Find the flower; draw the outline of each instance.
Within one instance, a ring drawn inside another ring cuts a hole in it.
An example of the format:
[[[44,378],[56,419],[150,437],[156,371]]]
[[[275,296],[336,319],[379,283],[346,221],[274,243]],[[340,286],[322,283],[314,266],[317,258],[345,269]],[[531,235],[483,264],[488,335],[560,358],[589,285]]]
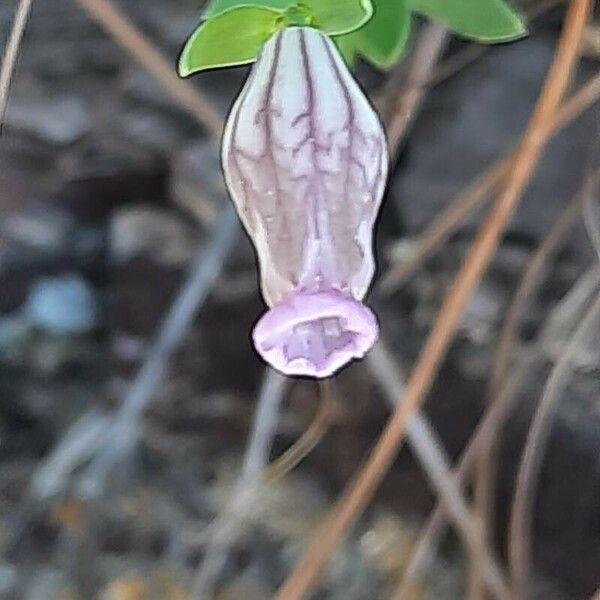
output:
[[[228,117],[222,148],[222,161],[227,185],[244,225],[255,247],[259,263],[261,292],[270,309],[259,319],[252,336],[258,353],[275,368],[286,375],[306,375],[320,378],[330,376],[354,358],[361,358],[375,343],[379,329],[372,311],[362,303],[374,275],[373,229],[384,191],[388,166],[387,145],[380,121],[328,36],[310,27],[291,27],[278,32],[266,43]]]

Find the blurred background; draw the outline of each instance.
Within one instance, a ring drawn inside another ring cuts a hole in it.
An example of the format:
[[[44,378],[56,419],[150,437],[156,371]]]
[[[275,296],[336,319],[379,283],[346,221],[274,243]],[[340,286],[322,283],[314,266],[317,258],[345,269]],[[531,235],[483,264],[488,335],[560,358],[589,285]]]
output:
[[[384,289],[376,284],[370,301],[379,314],[385,345],[371,359],[351,366],[337,377],[335,411],[324,409],[315,383],[269,375],[251,348],[248,332],[262,309],[251,246],[228,211],[218,158],[219,115],[225,116],[247,73],[243,68],[201,74],[183,87],[171,81],[180,47],[201,18],[199,0],[115,0],[115,6],[94,0],[40,0],[34,3],[20,49],[0,145],[0,598],[32,600],[183,600],[194,597],[249,600],[269,598],[291,569],[317,523],[359,465],[385,424],[393,399],[418,352],[484,213],[479,207],[462,220],[407,277]],[[597,185],[576,196],[598,166],[599,108],[591,103],[552,139],[491,266],[471,303],[426,405],[425,416],[452,463],[457,462],[493,394],[511,381],[512,406],[505,420],[495,424],[491,514],[493,551],[505,565],[511,504],[524,441],[544,386],[599,287],[593,239],[599,222]],[[356,73],[389,124],[404,98],[419,41],[439,44],[438,57],[417,87],[424,93],[402,138],[378,232],[379,275],[415,256],[423,233],[481,174],[514,147],[527,122],[549,66],[564,17],[564,4],[534,1],[522,7],[535,15],[526,40],[488,48],[473,46],[419,22],[405,63],[386,75],[359,63]],[[588,600],[600,585],[600,339],[596,322],[585,342],[578,345],[561,388],[533,502],[531,599]],[[367,600],[392,597],[413,558],[423,524],[437,501],[418,450],[404,448],[370,506],[337,553],[314,598]],[[471,564],[460,536],[452,526],[436,545],[422,576],[402,598],[448,600],[466,598]],[[518,360],[489,389],[500,331],[520,279],[559,218],[564,220],[521,314],[509,358]],[[285,476],[255,483],[270,445],[270,458],[280,456],[308,430],[307,456]],[[590,23],[573,89],[599,74],[600,29]],[[255,421],[274,429],[261,434],[266,449],[248,443],[258,397],[270,408]],[[6,44],[17,7],[15,0],[0,2],[0,41]],[[188,292],[165,325],[165,317],[185,282]],[[127,25],[141,31],[155,50],[150,51]]]

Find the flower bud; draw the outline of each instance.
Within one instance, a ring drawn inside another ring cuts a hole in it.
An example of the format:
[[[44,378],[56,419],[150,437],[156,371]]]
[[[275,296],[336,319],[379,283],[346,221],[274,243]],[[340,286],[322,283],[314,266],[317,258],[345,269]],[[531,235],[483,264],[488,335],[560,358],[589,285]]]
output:
[[[275,368],[288,375],[329,376],[354,358],[361,358],[376,342],[379,327],[373,314],[362,302],[374,275],[373,230],[385,186],[388,162],[387,145],[380,121],[330,39],[314,28],[295,27],[282,30],[266,43],[228,117],[222,148],[222,159],[227,185],[246,229],[255,246],[259,264],[261,292],[270,309],[258,322],[252,334],[257,351]]]

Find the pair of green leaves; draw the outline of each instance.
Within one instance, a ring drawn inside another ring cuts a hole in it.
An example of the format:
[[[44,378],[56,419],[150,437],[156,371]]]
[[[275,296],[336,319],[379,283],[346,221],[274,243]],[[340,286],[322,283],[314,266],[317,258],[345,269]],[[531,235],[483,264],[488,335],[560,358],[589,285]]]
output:
[[[188,40],[180,57],[179,72],[183,77],[205,69],[245,64],[255,60],[263,44],[279,29],[294,25],[301,25],[315,27],[334,37],[343,55],[350,65],[359,54],[378,67],[388,68],[400,59],[408,40],[413,11],[439,21],[462,36],[484,42],[506,41],[522,36],[525,32],[523,21],[503,0],[250,0],[251,5],[241,0],[212,0],[204,13],[205,20]]]
[[[251,0],[252,4],[245,3],[244,0],[212,0],[204,12],[205,20],[187,41],[179,61],[179,73],[183,76],[205,69],[245,64],[255,60],[263,44],[279,29],[294,25],[315,27],[332,36],[344,34],[363,26],[373,16],[373,6],[371,0],[280,0]]]
[[[336,39],[339,48],[348,63],[352,65],[358,54],[379,68],[387,69],[397,62],[403,54],[410,32],[413,12],[440,22],[456,33],[466,38],[486,43],[503,42],[513,40],[524,35],[526,31],[522,18],[503,0],[374,0],[375,9],[372,19],[363,27]]]

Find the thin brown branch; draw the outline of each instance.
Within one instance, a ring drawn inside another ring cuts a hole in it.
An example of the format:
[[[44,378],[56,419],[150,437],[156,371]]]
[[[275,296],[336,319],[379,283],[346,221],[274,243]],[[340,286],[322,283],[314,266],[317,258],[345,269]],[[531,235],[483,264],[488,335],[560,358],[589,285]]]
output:
[[[409,258],[400,263],[392,265],[379,281],[378,288],[382,294],[387,295],[395,291],[413,275],[420,266],[454,234],[471,213],[488,199],[493,190],[507,173],[514,158],[514,150],[491,165],[462,193],[448,204],[418,237],[415,241],[413,252]],[[598,100],[600,96],[600,73],[580,87],[561,107],[549,123],[549,134],[555,134]]]
[[[518,473],[515,493],[513,501],[509,531],[509,559],[512,582],[512,597],[516,600],[524,600],[529,597],[528,592],[531,568],[531,536],[532,510],[545,449],[550,436],[553,420],[561,395],[567,384],[570,376],[572,359],[580,347],[588,340],[600,318],[600,295],[595,300],[585,314],[564,349],[547,382],[529,430]]]
[[[210,99],[196,88],[188,81],[180,79],[175,72],[173,62],[165,58],[157,47],[138,29],[134,26],[126,15],[109,0],[76,0],[111,36],[114,40],[135,58],[142,66],[162,83],[166,92],[170,94],[177,102],[181,106],[194,116],[216,139],[220,138],[223,125],[223,118]]]
[[[404,439],[407,424],[416,410],[422,405],[459,324],[465,307],[498,245],[502,234],[515,208],[548,137],[548,122],[554,114],[568,86],[572,69],[577,62],[579,44],[588,17],[590,0],[573,0],[569,9],[554,60],[529,125],[516,152],[513,167],[507,177],[503,189],[481,229],[446,298],[434,325],[408,381],[404,398],[392,415],[367,461],[350,483],[338,501],[315,532],[301,560],[275,596],[280,600],[297,600],[306,596],[313,587],[340,540],[354,520],[364,509],[391,465]]]
[[[530,261],[520,281],[507,312],[501,331],[492,369],[490,388],[490,397],[496,392],[506,375],[510,360],[514,350],[519,322],[523,315],[532,294],[538,286],[546,268],[548,259],[557,248],[570,230],[586,199],[590,197],[590,192],[598,176],[597,171],[594,175],[587,177],[584,183],[563,209],[550,230]]]
[[[21,43],[31,10],[33,0],[20,0],[18,5],[13,24],[5,49],[2,62],[0,69],[0,133],[3,124],[8,102],[10,87],[18,56]]]

